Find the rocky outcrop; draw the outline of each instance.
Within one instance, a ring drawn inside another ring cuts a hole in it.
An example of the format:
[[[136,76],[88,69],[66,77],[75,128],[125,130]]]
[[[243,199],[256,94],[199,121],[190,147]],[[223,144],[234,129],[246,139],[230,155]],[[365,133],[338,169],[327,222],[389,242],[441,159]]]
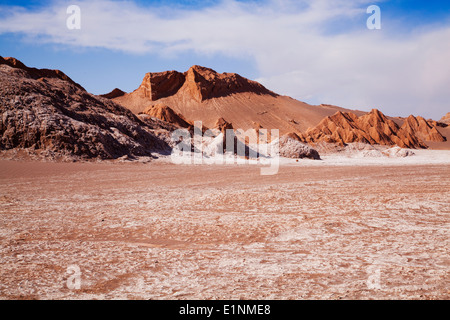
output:
[[[165,71],[167,72],[151,73],[147,73],[144,78],[141,85],[138,90],[139,93],[150,100],[153,101],[176,94],[183,85],[185,81],[185,75],[176,71]]]
[[[396,145],[403,148],[427,148],[422,138],[429,139],[439,139],[440,134],[435,127],[426,122],[423,118],[418,120],[411,116],[407,122],[401,127],[391,120],[378,110],[374,109],[368,114],[358,117],[354,114],[349,112],[338,112],[334,115],[324,119],[314,128],[308,129],[300,138],[303,142],[312,143],[318,143],[323,142],[343,145],[356,142],[370,144],[375,144],[391,146]]]
[[[220,74],[212,69],[199,66],[196,65],[190,68],[185,74],[186,82],[181,90],[188,93],[194,99],[199,102],[209,99],[228,96],[228,95],[246,92],[250,92],[258,94],[265,94],[274,96],[278,96],[257,82],[246,79],[235,73],[224,73]]]
[[[114,99],[122,96],[125,95],[125,92],[117,88],[114,89],[114,90],[107,94],[102,95],[100,96],[109,99]]]
[[[426,145],[419,138],[409,131],[401,128],[393,121],[387,118],[383,113],[374,108],[371,112],[358,118],[357,122],[360,128],[370,136],[369,143],[374,144],[392,146],[396,145],[402,148],[426,148]]]
[[[178,93],[181,95],[180,99],[201,102],[209,99],[227,96],[233,94],[245,92],[250,92],[258,94],[267,94],[275,97],[276,95],[257,82],[246,79],[235,73],[224,73],[220,74],[211,69],[195,65],[191,67],[188,71],[182,73],[175,71],[170,71],[155,73],[147,73],[144,78],[139,88],[130,94],[153,101],[172,96]]]
[[[16,69],[24,70],[23,76],[34,79],[38,79],[42,80],[46,78],[54,79],[58,79],[66,81],[82,90],[85,90],[82,86],[75,82],[60,70],[40,69],[28,67],[18,60],[12,57],[8,57],[4,58],[0,56],[0,65],[6,65]]]
[[[316,160],[321,160],[320,156],[318,151],[314,149],[310,146],[302,142],[300,138],[295,134],[289,134],[284,136],[279,139],[279,152],[280,156],[288,158],[299,159],[306,158]]]
[[[89,94],[60,71],[40,70],[26,67],[18,61],[0,64],[0,150],[25,149],[31,152],[35,152],[52,159],[70,160],[83,159],[115,159],[123,157],[138,157],[142,156],[151,157],[157,153],[167,154],[171,152],[167,144],[156,136],[149,127],[128,110],[107,99]]]
[[[171,108],[165,105],[158,104],[151,106],[142,113],[161,120],[182,128],[191,128],[192,124],[190,123],[181,115],[172,110]]]
[[[342,145],[351,142],[357,142],[370,143],[368,135],[359,128],[357,122],[357,116],[351,113],[341,112],[340,111],[332,116],[324,118],[315,128],[309,129],[304,134],[300,136],[302,141],[309,143],[319,143],[317,142],[335,143]]]
[[[446,138],[442,136],[435,126],[423,118],[419,116],[415,117],[411,115],[405,121],[401,128],[402,129],[410,134],[415,136],[423,141],[427,142],[445,142]]]
[[[222,133],[226,133],[226,130],[234,130],[234,129],[232,124],[227,122],[224,118],[219,118],[216,122],[213,128],[218,130]]]

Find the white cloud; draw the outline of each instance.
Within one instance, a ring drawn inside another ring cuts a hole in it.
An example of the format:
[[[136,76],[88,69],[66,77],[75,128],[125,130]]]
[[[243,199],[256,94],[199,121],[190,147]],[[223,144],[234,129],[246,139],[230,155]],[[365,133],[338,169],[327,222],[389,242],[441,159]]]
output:
[[[55,3],[42,11],[28,11],[21,9],[1,8],[0,33],[14,32],[51,43],[87,47],[99,47],[133,53],[158,53],[162,55],[180,55],[188,50],[203,54],[219,53],[234,57],[249,56],[255,60],[262,83],[276,92],[314,103],[329,103],[351,108],[367,109],[377,107],[391,115],[420,114],[437,118],[449,111],[450,91],[448,87],[450,80],[450,25],[399,35],[391,30],[371,31],[365,27],[366,9],[371,2],[367,0],[339,1],[314,0],[288,1],[277,0],[245,3],[230,0],[202,9],[191,9],[143,7],[128,1],[80,1],[73,3],[80,6],[82,15],[81,30],[67,30],[66,25],[66,8],[70,3]],[[337,21],[349,23],[345,32],[329,32]]]

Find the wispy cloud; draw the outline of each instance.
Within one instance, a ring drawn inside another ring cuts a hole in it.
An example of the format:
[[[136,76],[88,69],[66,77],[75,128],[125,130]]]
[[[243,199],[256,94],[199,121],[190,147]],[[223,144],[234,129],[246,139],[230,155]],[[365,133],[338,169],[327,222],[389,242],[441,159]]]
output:
[[[188,51],[203,54],[223,54],[234,57],[246,56],[254,59],[262,82],[272,90],[314,103],[330,103],[352,108],[363,108],[377,107],[391,115],[423,114],[436,117],[450,111],[450,92],[447,87],[450,82],[450,25],[441,25],[401,34],[394,29],[371,31],[365,27],[366,7],[373,2],[367,0],[339,1],[314,0],[288,1],[279,0],[244,2],[229,0],[205,8],[147,7],[128,1],[100,1],[56,2],[38,11],[28,11],[22,8],[1,8],[0,33],[21,33],[30,39],[76,47],[97,47],[137,54],[152,53],[179,56]],[[68,4],[80,5],[82,16],[81,30],[67,30],[66,25]],[[338,32],[333,28],[340,25]]]

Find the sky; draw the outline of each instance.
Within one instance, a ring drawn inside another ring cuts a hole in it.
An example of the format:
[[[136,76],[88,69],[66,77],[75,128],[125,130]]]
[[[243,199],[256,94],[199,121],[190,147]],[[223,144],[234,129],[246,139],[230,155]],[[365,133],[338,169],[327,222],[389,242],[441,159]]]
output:
[[[202,0],[140,0],[6,1],[0,0],[0,55],[16,57],[30,67],[60,69],[93,94],[101,94],[109,92],[116,87],[128,92],[136,90],[146,73],[173,70],[183,72],[193,65],[200,65],[212,68],[219,72],[233,72],[260,82],[272,91],[312,104],[332,104],[347,108],[368,111],[376,107],[389,116],[419,115],[437,120],[450,111],[450,1],[382,0],[227,0],[220,1]],[[378,5],[381,13],[381,29],[369,29],[366,22],[373,14],[366,11],[370,5]],[[69,29],[67,7],[77,5],[80,9],[80,29]]]

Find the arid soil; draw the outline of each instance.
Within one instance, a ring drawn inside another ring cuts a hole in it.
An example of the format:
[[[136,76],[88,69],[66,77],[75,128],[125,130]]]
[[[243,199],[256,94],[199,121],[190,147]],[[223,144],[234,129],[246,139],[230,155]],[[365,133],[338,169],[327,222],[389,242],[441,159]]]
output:
[[[260,168],[253,166],[177,166],[167,163],[57,163],[0,161],[0,299],[340,299],[450,299],[450,245],[449,236],[450,165],[362,166],[307,166],[285,165],[276,176],[260,176]],[[80,269],[81,289],[69,289],[67,267],[77,265]]]

